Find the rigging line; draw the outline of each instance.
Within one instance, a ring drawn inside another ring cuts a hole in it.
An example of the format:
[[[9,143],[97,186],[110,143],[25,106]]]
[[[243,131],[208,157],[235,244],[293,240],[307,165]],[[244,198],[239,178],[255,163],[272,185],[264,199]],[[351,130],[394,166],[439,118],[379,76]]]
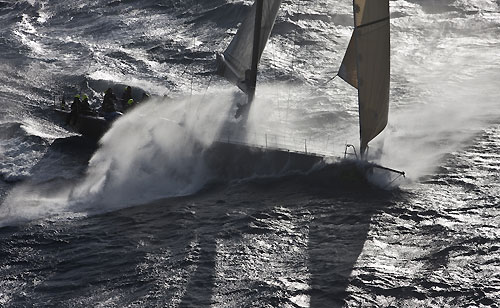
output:
[[[194,76],[194,69],[192,69],[191,72],[190,88],[190,96],[193,96],[193,92]]]
[[[383,189],[385,190],[387,188],[394,182],[402,176],[404,175],[401,174],[399,175],[386,185]]]
[[[192,64],[190,71],[191,75],[190,86],[190,95],[188,104],[187,109],[189,111],[191,111],[192,107],[193,95],[194,73],[195,70],[194,65],[195,59],[194,61],[196,49],[196,36],[193,36],[193,40],[192,45],[193,43],[192,53],[193,57],[192,61],[191,65]]]
[[[188,69],[188,68],[191,63],[187,64],[186,63],[184,70],[178,78],[178,79],[182,78]],[[172,86],[169,90],[166,95],[168,96],[172,91],[174,87]]]
[[[294,37],[292,53],[292,61],[291,65],[292,73],[294,70],[294,63],[296,59],[296,49],[297,45],[298,31],[297,31],[299,20],[301,5],[301,0],[297,1],[297,6],[296,10],[297,14],[296,21],[296,25],[294,33]]]
[[[205,101],[204,100],[213,78],[214,74],[210,74],[210,77],[207,85],[205,89],[204,93],[202,97],[201,102]],[[202,104],[198,103],[195,112],[197,120],[198,118],[199,120],[199,112],[201,105]]]
[[[295,19],[296,24],[295,26],[293,38],[292,54],[291,69],[292,74],[293,74],[294,68],[294,64],[296,56],[296,45],[298,34],[297,28],[298,26],[299,18],[300,2],[302,1],[298,0],[297,3],[296,11],[297,16]]]
[[[324,86],[333,80],[338,76],[338,73],[331,78],[322,84],[318,86],[320,87],[323,87]]]
[[[272,47],[272,52],[273,62],[275,66],[274,73],[274,77],[275,83],[278,78],[277,74],[276,55],[276,44],[271,38],[270,40],[270,44]],[[275,92],[277,105],[278,115],[279,120],[280,124],[282,122],[281,117],[280,106],[280,102],[279,89],[278,84],[275,88]]]
[[[211,84],[213,76],[214,76],[214,74],[210,74],[210,77],[207,85],[205,89],[204,94],[202,98],[202,100],[204,99],[207,92]]]
[[[193,94],[193,86],[194,74],[194,70],[192,69],[189,71],[191,72],[190,89],[190,94],[188,103],[187,108],[188,111],[190,111],[192,106]]]
[[[294,63],[296,55],[296,43],[298,35],[297,26],[298,28],[299,16],[300,10],[301,0],[298,0],[296,9],[297,15],[295,22],[296,20],[296,25],[294,33],[293,44],[292,51],[291,72],[292,75],[294,71]],[[290,102],[291,92],[291,88],[289,84],[288,87],[287,106],[285,120],[285,124],[288,123],[288,119]]]
[[[193,89],[194,75],[194,68],[192,68],[190,72],[191,72],[191,84],[190,95],[192,98],[193,93]],[[194,54],[196,51],[196,36],[193,36],[193,49],[192,54],[193,52],[193,60],[195,56]],[[194,64],[194,59],[193,62]]]

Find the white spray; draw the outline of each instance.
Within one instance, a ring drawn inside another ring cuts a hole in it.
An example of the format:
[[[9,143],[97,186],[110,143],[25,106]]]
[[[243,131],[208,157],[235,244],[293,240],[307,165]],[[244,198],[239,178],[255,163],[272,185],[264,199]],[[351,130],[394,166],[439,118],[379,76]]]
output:
[[[493,123],[497,123],[500,112],[499,100],[500,74],[497,68],[500,63],[500,59],[496,47],[500,42],[496,36],[486,32],[481,37],[469,34],[476,27],[484,27],[489,22],[474,16],[461,19],[455,18],[452,22],[438,15],[431,15],[434,19],[423,25],[406,24],[403,18],[395,27],[393,43],[393,71],[391,107],[389,125],[384,134],[373,142],[374,147],[383,143],[384,155],[380,158],[383,164],[405,170],[413,180],[432,172],[440,164],[444,154],[462,149],[470,138]],[[423,34],[419,37],[407,37],[405,33]],[[412,26],[421,28],[421,32],[405,28]],[[454,28],[455,33],[449,32],[448,28]],[[396,28],[402,27],[403,31]]]
[[[188,98],[182,101],[171,101],[153,100],[135,110],[115,123],[113,127],[102,139],[100,148],[91,159],[86,177],[72,192],[70,197],[72,202],[97,204],[108,207],[121,207],[146,201],[161,197],[190,194],[201,188],[210,178],[201,155],[204,149],[208,147],[218,135],[220,129],[225,120],[232,105],[230,93],[220,93],[216,96]]]
[[[202,156],[203,151],[218,137],[219,131],[233,105],[231,93],[218,91],[217,95],[198,96],[177,100],[154,99],[136,108],[115,122],[112,127],[101,139],[99,148],[90,161],[85,177],[76,184],[54,187],[49,183],[41,185],[24,184],[13,189],[0,208],[0,224],[7,224],[16,220],[28,220],[55,214],[76,213],[87,211],[107,211],[153,200],[158,198],[190,194],[201,188],[211,177],[206,168]]]

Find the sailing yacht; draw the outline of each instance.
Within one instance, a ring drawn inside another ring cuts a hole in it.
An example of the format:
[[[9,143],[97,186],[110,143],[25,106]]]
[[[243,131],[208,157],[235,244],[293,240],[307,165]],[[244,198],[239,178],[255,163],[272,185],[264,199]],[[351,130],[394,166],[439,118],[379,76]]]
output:
[[[364,161],[364,169],[372,171],[375,167],[404,176],[404,172],[367,162],[368,143],[385,129],[388,121],[390,76],[390,27],[389,0],[353,0],[354,29],[344,57],[339,69],[338,74],[343,80],[358,90],[359,121],[360,133],[359,158],[353,145],[346,145],[345,160],[347,156],[347,149],[351,146],[358,161]],[[256,0],[252,7],[250,12],[239,28],[235,36],[225,51],[217,56],[218,74],[222,76],[242,90],[247,96],[247,103],[239,106],[236,116],[245,112],[250,107],[255,95],[258,64],[273,27],[282,0]],[[319,157],[320,155],[305,152],[300,155]]]

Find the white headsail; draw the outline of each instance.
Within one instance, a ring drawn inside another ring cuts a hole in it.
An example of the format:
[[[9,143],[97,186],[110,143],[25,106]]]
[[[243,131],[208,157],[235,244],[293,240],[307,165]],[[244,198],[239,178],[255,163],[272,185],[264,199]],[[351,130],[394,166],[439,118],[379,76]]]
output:
[[[223,54],[218,56],[218,73],[223,76],[229,81],[233,83],[246,93],[249,93],[249,86],[246,82],[246,72],[251,70],[253,49],[254,31],[256,15],[257,0],[252,7],[250,12],[239,28],[235,36],[228,47]],[[259,61],[275,22],[276,17],[282,0],[263,0],[262,13],[262,17],[258,57]]]
[[[355,28],[338,74],[344,80],[358,89],[360,134],[360,151],[363,156],[369,142],[375,137],[387,126],[389,105],[390,63],[390,35],[389,0],[353,0]]]

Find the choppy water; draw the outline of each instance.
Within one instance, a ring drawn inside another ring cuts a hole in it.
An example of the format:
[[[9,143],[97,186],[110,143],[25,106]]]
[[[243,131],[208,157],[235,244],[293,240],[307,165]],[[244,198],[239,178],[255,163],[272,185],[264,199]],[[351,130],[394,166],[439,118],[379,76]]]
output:
[[[202,162],[200,153],[220,134],[231,139],[241,135],[223,126],[233,114],[238,93],[227,83],[206,73],[213,70],[214,51],[223,51],[251,2],[229,1],[0,1],[0,247],[0,306],[111,307],[159,306],[176,307],[423,307],[496,307],[500,305],[500,205],[500,94],[500,1],[391,1],[392,56],[391,111],[388,129],[374,141],[372,150],[383,164],[408,171],[409,179],[391,191],[328,182],[323,168],[306,175],[274,170],[272,176],[235,179],[218,177]],[[324,84],[336,73],[352,29],[350,1],[293,1],[284,1],[273,34],[262,59],[257,99],[249,118],[247,141],[260,144],[267,142],[301,149],[305,140],[310,151],[341,153],[345,142],[357,143],[356,93],[337,79]],[[52,112],[54,96],[87,93],[95,105],[108,85],[120,89],[126,85],[171,99],[159,99],[139,108],[117,121],[98,147],[67,131]],[[239,124],[229,119],[231,129]]]

